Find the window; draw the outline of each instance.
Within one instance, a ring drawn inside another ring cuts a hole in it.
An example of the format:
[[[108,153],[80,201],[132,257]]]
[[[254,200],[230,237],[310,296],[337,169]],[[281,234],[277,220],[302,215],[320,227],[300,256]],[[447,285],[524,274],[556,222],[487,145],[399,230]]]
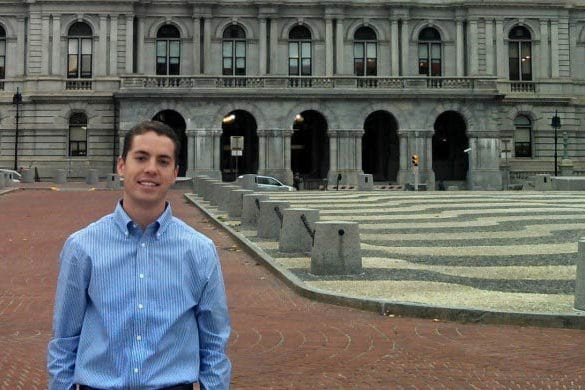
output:
[[[377,76],[377,39],[376,34],[370,27],[361,27],[354,33],[354,74],[358,76]]]
[[[296,76],[312,76],[312,54],[311,33],[305,26],[296,26],[289,32],[289,75]]]
[[[429,76],[441,76],[442,72],[442,50],[441,37],[438,31],[434,28],[427,27],[421,31],[418,38],[419,42],[418,47],[418,58],[419,74]]]
[[[86,23],[80,22],[75,22],[70,28],[68,34],[68,55],[67,78],[92,78],[92,61],[93,43],[92,30]]]
[[[510,80],[515,80],[532,81],[532,63],[531,48],[532,44],[530,32],[523,26],[517,26],[512,29],[509,34],[509,74]]]
[[[83,113],[75,113],[70,117],[69,124],[69,156],[87,156],[87,116]]]
[[[525,116],[521,115],[514,120],[514,143],[515,157],[532,157],[531,144],[531,138],[532,128],[530,119]]]
[[[175,26],[167,24],[162,26],[157,32],[156,51],[156,75],[180,75],[180,61],[181,47],[180,34],[178,30]]]
[[[6,33],[4,29],[0,25],[0,79],[4,79],[5,77],[6,52]]]
[[[223,68],[223,75],[246,75],[246,37],[244,29],[237,25],[231,25],[223,32],[223,46],[222,50]]]

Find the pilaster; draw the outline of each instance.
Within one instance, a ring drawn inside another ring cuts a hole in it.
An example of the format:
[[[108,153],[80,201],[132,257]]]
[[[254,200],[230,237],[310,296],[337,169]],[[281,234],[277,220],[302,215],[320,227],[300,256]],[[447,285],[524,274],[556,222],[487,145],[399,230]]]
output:
[[[495,23],[496,25],[496,48],[497,74],[498,78],[503,79],[507,77],[506,65],[505,48],[504,43],[505,45],[503,26],[503,19],[497,19]]]
[[[472,19],[468,21],[469,36],[468,43],[469,63],[470,75],[474,76],[478,74],[478,28],[476,19]]]
[[[495,64],[494,39],[494,21],[490,19],[485,21],[486,51],[486,75],[495,75],[494,63]]]
[[[326,17],[325,22],[325,50],[326,54],[325,58],[326,66],[326,76],[333,76],[333,26],[331,17]]]
[[[277,17],[272,17],[270,25],[270,74],[274,75],[278,73],[278,25],[279,21]]]
[[[211,73],[211,17],[209,16],[204,18],[204,37],[203,41],[204,47],[203,54],[204,62],[204,66],[202,72],[207,74]]]
[[[61,49],[61,25],[60,21],[61,15],[59,14],[52,14],[52,25],[53,29],[52,38],[52,74],[60,76],[61,74],[61,60],[62,56]]]
[[[25,75],[25,61],[23,60],[25,57],[25,17],[17,17],[17,44],[16,55],[19,60],[16,64],[17,66],[16,75],[19,76]]]
[[[459,18],[456,21],[456,55],[457,57],[456,73],[459,78],[464,76],[464,46],[463,23],[463,19]]]
[[[395,77],[400,76],[400,59],[399,42],[399,38],[398,19],[392,17],[391,22],[391,75]]]
[[[357,185],[358,181],[358,176],[362,172],[362,153],[361,151],[362,145],[361,141],[364,133],[363,129],[346,129],[342,130],[328,130],[330,150],[330,163],[328,175],[328,183],[331,185],[337,183],[337,177],[340,173],[342,176],[340,184],[349,185]]]
[[[292,184],[292,174],[290,162],[290,142],[293,130],[270,129],[268,130],[261,130],[257,131],[259,139],[259,168],[258,173],[275,177],[288,184]]]
[[[410,45],[409,33],[408,18],[403,18],[401,26],[402,49],[401,58],[402,62],[401,67],[401,76],[409,76],[409,43]]]
[[[136,57],[137,61],[137,72],[140,74],[144,74],[145,71],[144,66],[145,55],[144,48],[145,39],[144,34],[144,16],[140,15],[137,20],[138,25],[137,26],[137,53]]]
[[[99,20],[99,31],[97,53],[98,54],[95,59],[96,71],[96,76],[105,76],[107,73],[107,66],[106,62],[107,56],[107,15],[100,15]]]
[[[336,73],[339,75],[343,75],[345,71],[344,66],[344,33],[345,33],[343,25],[343,18],[339,17],[336,22],[336,46],[335,44],[336,52]]]
[[[42,44],[41,53],[41,75],[49,75],[49,68],[50,62],[49,49],[50,27],[50,15],[42,15],[41,30],[41,46]]]
[[[126,62],[125,67],[125,71],[128,75],[133,73],[133,30],[134,20],[133,22],[134,15],[126,15],[126,56],[125,60]]]
[[[201,35],[201,27],[200,20],[199,16],[193,16],[193,33],[192,50],[193,54],[192,56],[193,70],[193,74],[197,75],[201,73],[201,41],[200,43]]]
[[[551,20],[551,24],[550,26],[551,30],[550,34],[551,38],[551,74],[553,78],[558,78],[560,74],[559,69],[559,28],[557,20]]]
[[[110,75],[117,75],[118,73],[118,28],[118,15],[111,15],[110,18],[110,66],[109,70]]]
[[[261,17],[259,21],[259,75],[266,75],[267,55],[267,22],[265,17]]]

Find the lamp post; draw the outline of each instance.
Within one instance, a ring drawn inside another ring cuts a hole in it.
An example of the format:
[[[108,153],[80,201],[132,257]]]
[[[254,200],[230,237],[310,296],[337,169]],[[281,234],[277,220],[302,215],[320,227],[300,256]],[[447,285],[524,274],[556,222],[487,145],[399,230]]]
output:
[[[19,88],[17,88],[17,92],[14,94],[13,99],[13,104],[16,105],[15,128],[15,145],[14,170],[17,171],[18,159],[18,149],[19,127],[19,108],[21,103],[22,105],[22,94],[19,92]]]
[[[554,173],[556,177],[557,175],[557,169],[558,171],[557,162],[557,132],[558,130],[561,126],[561,121],[559,116],[558,115],[557,110],[555,110],[555,114],[552,118],[551,126],[553,127],[554,131],[554,149],[555,147],[554,154]]]

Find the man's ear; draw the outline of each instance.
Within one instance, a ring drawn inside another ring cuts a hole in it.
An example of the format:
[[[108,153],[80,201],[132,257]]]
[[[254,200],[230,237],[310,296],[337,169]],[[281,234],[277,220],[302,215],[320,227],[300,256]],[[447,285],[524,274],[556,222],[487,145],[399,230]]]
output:
[[[122,156],[119,156],[117,160],[117,167],[116,165],[117,170],[117,174],[121,176],[124,176],[125,165],[125,161]]]

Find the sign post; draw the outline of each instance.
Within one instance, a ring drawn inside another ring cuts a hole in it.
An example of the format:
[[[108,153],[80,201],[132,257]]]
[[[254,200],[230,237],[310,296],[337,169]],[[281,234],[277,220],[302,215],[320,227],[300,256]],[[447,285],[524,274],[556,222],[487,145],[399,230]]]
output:
[[[230,144],[231,154],[235,159],[235,174],[237,180],[238,174],[238,157],[243,155],[244,143],[244,136],[231,136],[230,139]]]

